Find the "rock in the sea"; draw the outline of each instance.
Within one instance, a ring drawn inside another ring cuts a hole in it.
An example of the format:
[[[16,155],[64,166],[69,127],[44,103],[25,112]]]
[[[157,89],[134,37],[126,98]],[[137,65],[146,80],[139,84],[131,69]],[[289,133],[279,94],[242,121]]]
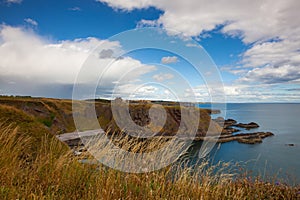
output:
[[[236,140],[240,143],[253,144],[259,143],[262,143],[262,139],[263,139],[267,137],[275,135],[274,134],[270,132],[257,132],[255,133],[239,134],[236,136],[241,136]]]
[[[255,137],[240,138],[239,138],[236,140],[240,143],[251,144],[262,143],[262,138],[258,136],[253,136]]]
[[[231,127],[227,127],[223,129],[222,134],[232,134],[240,131],[241,130],[237,129]]]
[[[227,142],[233,141],[237,141],[240,143],[252,144],[261,143],[264,138],[271,136],[275,135],[274,134],[270,132],[256,132],[252,133],[242,133],[234,135],[221,135],[218,140],[218,142],[222,143]]]
[[[238,122],[237,121],[233,119],[229,119],[225,120],[223,117],[219,117],[213,120],[214,121],[219,124],[219,125],[224,127],[225,128],[229,127],[230,126],[234,125]]]
[[[236,120],[232,119],[227,119],[226,121],[225,119],[224,127],[232,126],[236,124],[238,122]]]
[[[295,144],[291,143],[287,144],[285,145],[287,146],[295,146]]]
[[[251,123],[245,124],[242,123],[231,125],[234,126],[247,129],[257,128],[260,126],[258,124],[254,122],[249,122]]]

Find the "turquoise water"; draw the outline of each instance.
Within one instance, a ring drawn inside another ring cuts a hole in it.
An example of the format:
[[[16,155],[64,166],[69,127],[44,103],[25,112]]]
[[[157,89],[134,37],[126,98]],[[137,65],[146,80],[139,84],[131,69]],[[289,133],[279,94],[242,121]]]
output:
[[[258,174],[264,177],[273,176],[288,178],[291,183],[300,183],[300,111],[300,104],[292,104],[270,103],[266,104],[250,103],[245,103],[235,104],[227,104],[226,118],[232,118],[243,123],[255,122],[259,124],[259,128],[250,130],[253,132],[260,131],[272,131],[276,136],[265,138],[261,144],[247,145],[249,144],[241,144],[235,141],[222,144],[219,148],[215,148],[211,154],[215,162],[220,161],[226,161],[240,162],[244,163],[246,169],[256,175]],[[209,107],[208,103],[200,106],[201,107]],[[286,144],[293,144],[296,146],[289,146]],[[217,117],[217,115],[213,115],[212,118]]]

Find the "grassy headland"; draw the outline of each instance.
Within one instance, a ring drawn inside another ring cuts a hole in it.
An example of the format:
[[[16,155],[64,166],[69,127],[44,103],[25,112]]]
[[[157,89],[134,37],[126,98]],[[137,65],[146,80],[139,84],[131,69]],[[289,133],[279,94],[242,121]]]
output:
[[[70,107],[68,100],[36,99],[15,99],[15,105],[6,102],[11,102],[6,99],[5,103],[0,103],[0,199],[295,199],[299,198],[299,187],[291,186],[280,183],[264,182],[258,178],[251,180],[245,175],[233,180],[231,173],[222,169],[228,168],[228,163],[221,163],[217,166],[212,166],[206,160],[194,169],[175,166],[169,166],[161,170],[142,174],[125,173],[97,164],[83,164],[78,162],[79,157],[75,157],[70,149],[53,135],[58,128],[63,127],[70,132],[74,127],[71,122],[72,118],[68,114]],[[52,124],[49,128],[41,119],[51,119],[51,113],[56,114]],[[34,111],[27,105],[36,105],[39,111]],[[31,113],[36,112],[41,113],[35,116]],[[66,121],[55,123],[61,119]]]

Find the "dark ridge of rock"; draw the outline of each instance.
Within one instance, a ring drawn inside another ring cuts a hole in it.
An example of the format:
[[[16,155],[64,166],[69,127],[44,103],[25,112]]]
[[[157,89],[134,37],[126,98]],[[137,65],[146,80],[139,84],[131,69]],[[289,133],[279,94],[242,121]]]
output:
[[[241,131],[238,129],[236,129],[231,127],[227,127],[222,130],[222,135],[231,134]]]
[[[251,136],[255,135],[259,136],[263,138],[271,136],[273,136],[275,135],[271,132],[255,132],[253,133],[242,133],[234,135],[234,136],[238,136],[236,137],[241,136]]]
[[[262,142],[262,138],[260,137],[250,137],[248,138],[240,138],[236,140],[240,143],[249,144],[263,143]]]
[[[233,141],[237,141],[240,143],[251,144],[262,143],[262,139],[266,138],[267,137],[274,136],[274,134],[270,132],[256,132],[252,133],[242,133],[234,135],[226,135],[220,136],[220,138],[218,140],[219,143],[223,143]]]
[[[215,119],[212,120],[214,121],[219,124],[219,125],[224,127],[224,128],[235,125],[237,122],[237,121],[233,119],[229,119],[225,120],[223,117],[219,117]]]
[[[287,144],[285,145],[287,146],[297,146],[295,144],[291,143]]]
[[[254,122],[251,122],[247,124],[242,123],[230,125],[233,126],[234,126],[242,128],[248,129],[248,130],[253,128],[257,128],[260,126],[258,124]]]
[[[236,124],[238,122],[236,120],[232,119],[227,119],[226,121],[225,119],[224,126],[227,127],[232,126]]]
[[[215,122],[222,127],[223,127],[222,133],[220,134],[225,135],[232,134],[236,132],[238,132],[241,130],[231,127],[237,123],[237,121],[232,119],[227,119],[226,121],[223,117],[219,117],[215,119],[212,120]]]

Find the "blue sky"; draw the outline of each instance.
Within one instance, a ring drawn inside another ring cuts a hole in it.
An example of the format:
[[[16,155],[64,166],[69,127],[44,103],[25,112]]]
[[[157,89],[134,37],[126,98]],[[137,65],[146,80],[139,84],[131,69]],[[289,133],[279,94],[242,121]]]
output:
[[[192,90],[198,101],[209,101],[214,92],[222,92],[219,87],[213,92],[207,85],[207,74],[196,75],[190,64],[180,56],[170,52],[155,50],[142,50],[124,54],[122,59],[117,59],[115,55],[125,52],[126,48],[122,41],[114,41],[110,38],[124,31],[142,27],[158,27],[164,30],[167,37],[186,42],[187,38],[191,38],[203,47],[216,65],[217,69],[224,86],[221,88],[229,102],[300,102],[300,36],[300,18],[298,13],[299,1],[275,1],[255,2],[249,1],[247,5],[236,0],[229,3],[191,0],[185,2],[177,0],[173,1],[141,0],[122,1],[104,0],[70,0],[66,1],[0,0],[0,50],[0,94],[27,95],[66,98],[71,98],[73,85],[79,71],[85,64],[87,59],[93,60],[94,48],[101,44],[98,49],[102,56],[96,61],[103,63],[115,62],[104,79],[106,81],[98,91],[97,96],[109,98],[113,91],[118,91],[117,95],[124,95],[133,98],[174,99],[170,92],[180,85],[178,73],[188,80],[191,88],[182,88],[179,95],[187,101]],[[170,86],[169,91],[158,87],[154,82],[166,86]],[[126,72],[129,76],[121,82],[119,80]],[[203,68],[208,67],[214,63],[207,64]],[[195,56],[198,51],[191,51]],[[140,40],[149,39],[141,37]]]

